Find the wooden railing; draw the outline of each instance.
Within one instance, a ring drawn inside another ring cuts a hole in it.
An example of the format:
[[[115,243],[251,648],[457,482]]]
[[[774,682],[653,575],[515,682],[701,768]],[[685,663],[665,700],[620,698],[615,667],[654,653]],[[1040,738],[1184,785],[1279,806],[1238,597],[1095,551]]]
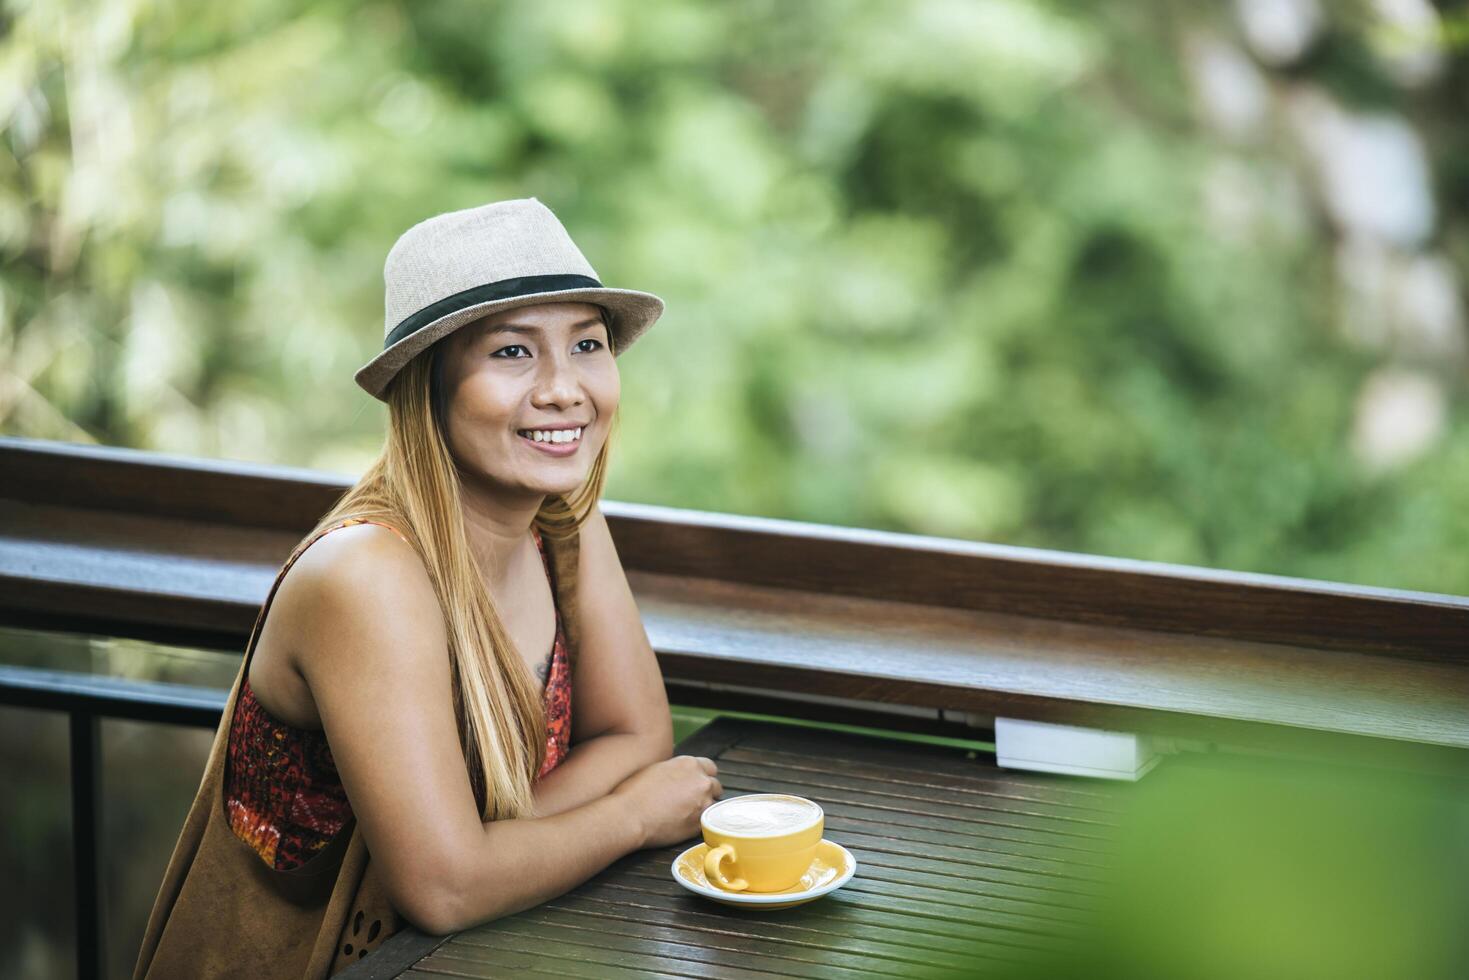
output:
[[[1356,759],[1461,767],[1469,733],[1469,599],[606,501],[602,505],[674,702],[753,710],[976,737],[997,714],[1258,747],[1347,753]],[[299,538],[351,483],[347,478],[300,470],[14,438],[0,438],[0,621],[38,628],[96,632],[240,652],[278,566]]]

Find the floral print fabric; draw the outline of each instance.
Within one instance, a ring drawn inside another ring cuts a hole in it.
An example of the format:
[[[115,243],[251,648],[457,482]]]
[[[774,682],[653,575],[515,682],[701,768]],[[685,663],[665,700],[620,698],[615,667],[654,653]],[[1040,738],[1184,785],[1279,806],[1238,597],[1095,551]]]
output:
[[[571,728],[571,682],[569,658],[559,605],[555,609],[556,627],[550,661],[550,669],[542,692],[547,722],[547,743],[544,761],[537,778],[543,777],[558,765],[569,751]],[[534,536],[549,579],[552,575],[548,559],[538,530]]]
[[[267,865],[280,871],[300,867],[325,848],[353,815],[343,788],[324,731],[296,728],[274,719],[257,701],[246,677],[242,686],[228,741],[225,792],[229,825],[238,838],[250,845]],[[547,719],[547,747],[539,778],[554,769],[569,751],[571,720],[571,693],[569,660],[559,606],[553,645],[542,697]],[[539,531],[532,531],[549,578],[551,570]],[[365,521],[354,518],[328,529]],[[471,778],[479,796],[479,780]],[[289,563],[278,574],[285,575]]]

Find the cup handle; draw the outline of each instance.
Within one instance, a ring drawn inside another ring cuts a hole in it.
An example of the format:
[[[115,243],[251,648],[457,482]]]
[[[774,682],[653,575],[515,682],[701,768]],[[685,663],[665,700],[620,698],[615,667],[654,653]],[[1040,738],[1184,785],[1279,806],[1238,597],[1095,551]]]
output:
[[[735,860],[735,851],[733,846],[729,844],[723,844],[707,852],[705,859],[705,867],[706,877],[723,889],[736,892],[744,890],[748,887],[746,880],[742,878],[729,880],[719,868],[725,857]]]

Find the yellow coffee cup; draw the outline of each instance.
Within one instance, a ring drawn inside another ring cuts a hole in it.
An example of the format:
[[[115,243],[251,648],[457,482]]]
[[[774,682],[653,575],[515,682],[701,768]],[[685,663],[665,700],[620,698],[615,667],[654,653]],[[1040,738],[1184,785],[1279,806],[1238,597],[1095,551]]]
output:
[[[710,884],[728,891],[774,892],[796,885],[813,861],[824,831],[824,811],[813,801],[792,795],[768,793],[729,797],[708,806],[701,815],[701,828],[708,850],[705,859],[705,875]]]

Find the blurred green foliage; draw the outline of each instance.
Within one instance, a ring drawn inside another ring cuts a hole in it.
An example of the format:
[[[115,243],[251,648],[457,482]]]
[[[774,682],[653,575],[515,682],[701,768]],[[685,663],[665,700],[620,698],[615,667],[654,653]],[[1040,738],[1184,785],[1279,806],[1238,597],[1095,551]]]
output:
[[[1187,64],[1200,36],[1244,49],[1228,9],[1148,0],[1088,8],[1045,0],[697,4],[679,0],[588,0],[556,5],[254,0],[225,4],[9,2],[0,47],[0,424],[9,433],[358,472],[379,446],[385,414],[350,378],[381,344],[381,261],[398,233],[430,213],[532,195],[554,208],[606,283],[651,289],[669,301],[663,321],[620,363],[625,403],[609,498],[1445,592],[1469,592],[1469,519],[1456,491],[1469,481],[1462,361],[1353,337],[1333,255],[1340,239],[1291,130],[1292,94],[1308,83],[1349,107],[1404,113],[1429,147],[1439,208],[1431,246],[1463,266],[1469,157],[1454,111],[1466,77],[1460,51],[1435,82],[1405,90],[1382,68],[1366,3],[1337,3],[1315,53],[1287,69],[1254,65],[1273,100],[1262,133],[1242,141],[1203,119]],[[1446,414],[1424,449],[1390,468],[1366,466],[1351,447],[1367,378],[1388,363],[1406,363],[1443,393]],[[1224,174],[1234,210],[1208,204]]]
[[[1463,781],[1221,754],[1170,759],[1123,795],[1110,862],[1075,929],[1050,945],[982,975],[1009,980],[1166,980],[1231,980],[1247,976],[1303,980],[1455,980],[1469,968],[1469,935],[1461,928],[1469,907],[1469,796]]]

